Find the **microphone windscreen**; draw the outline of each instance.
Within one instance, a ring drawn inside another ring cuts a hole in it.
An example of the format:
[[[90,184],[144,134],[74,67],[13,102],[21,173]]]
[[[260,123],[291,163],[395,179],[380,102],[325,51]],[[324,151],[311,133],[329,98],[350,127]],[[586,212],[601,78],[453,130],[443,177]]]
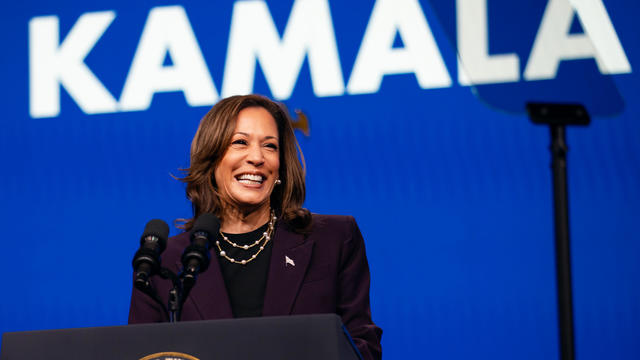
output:
[[[204,213],[199,216],[196,220],[192,229],[192,233],[201,232],[206,232],[211,236],[215,236],[218,232],[220,228],[220,223],[218,218],[214,214],[210,213]]]
[[[151,219],[146,225],[143,234],[141,238],[141,243],[144,243],[146,237],[151,236],[156,236],[159,240],[160,252],[164,251],[166,247],[168,237],[169,233],[169,227],[166,222],[160,219]]]

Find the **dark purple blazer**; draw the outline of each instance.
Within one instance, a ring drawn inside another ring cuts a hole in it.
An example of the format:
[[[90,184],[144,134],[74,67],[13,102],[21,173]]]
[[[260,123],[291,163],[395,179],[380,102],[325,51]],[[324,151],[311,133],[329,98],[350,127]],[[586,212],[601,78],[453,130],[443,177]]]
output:
[[[279,222],[275,230],[272,253],[264,299],[263,316],[327,313],[337,313],[349,331],[356,345],[365,359],[381,359],[381,330],[372,322],[369,301],[370,276],[363,238],[353,217],[313,214],[313,226],[310,234],[303,235],[292,232],[285,223]],[[211,266],[200,276],[183,307],[182,320],[200,320],[233,318],[232,309],[218,262],[219,256],[211,249]],[[145,294],[133,288],[129,317],[129,324],[168,321],[168,317],[162,307]],[[182,267],[180,257],[189,242],[188,233],[183,233],[169,239],[166,251],[162,254],[162,266],[178,273]],[[162,300],[163,304],[167,303],[171,282],[154,275],[152,282]],[[285,257],[292,259],[296,265],[285,264]]]

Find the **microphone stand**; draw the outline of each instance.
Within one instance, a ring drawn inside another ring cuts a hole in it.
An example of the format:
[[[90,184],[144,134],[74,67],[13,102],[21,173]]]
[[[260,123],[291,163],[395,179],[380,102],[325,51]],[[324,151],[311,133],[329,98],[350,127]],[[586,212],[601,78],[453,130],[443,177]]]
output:
[[[173,286],[169,292],[166,307],[165,306],[155,290],[148,281],[144,287],[142,287],[136,283],[136,287],[151,297],[156,303],[160,304],[163,310],[168,317],[170,322],[173,323],[180,321],[182,309],[184,303],[191,289],[195,283],[195,278],[189,282],[190,286],[185,286],[183,282],[183,276],[179,276],[167,268],[162,267],[159,271],[158,275],[164,279],[171,279]]]
[[[165,268],[161,268],[160,275],[162,278],[171,280],[173,285],[172,289],[169,292],[167,308],[170,322],[174,323],[180,320],[181,313],[183,301],[182,298],[182,283],[180,278],[176,274],[169,270]]]
[[[158,275],[164,279],[171,279],[173,286],[169,292],[167,305],[165,306],[155,290],[148,281],[144,283],[135,282],[136,287],[151,297],[156,303],[160,304],[166,315],[167,314],[171,323],[180,321],[181,317],[182,307],[195,283],[197,277],[192,273],[187,271],[179,275],[177,275],[167,268],[161,267],[158,273]]]
[[[527,103],[527,111],[533,123],[549,125],[551,140],[550,150],[552,157],[551,162],[553,185],[555,240],[557,292],[560,354],[562,360],[574,360],[575,352],[572,294],[569,232],[568,191],[567,174],[567,160],[566,156],[568,149],[566,142],[566,125],[580,125],[585,126],[589,124],[590,118],[584,106],[574,104]]]
[[[181,272],[177,275],[169,269],[162,267],[157,271],[158,275],[164,279],[170,279],[173,286],[169,292],[166,308],[152,286],[148,279],[142,279],[146,281],[135,280],[134,283],[136,287],[147,294],[159,304],[168,316],[171,323],[178,322],[181,318],[182,308],[191,290],[194,286],[196,282],[198,273],[202,270],[207,268],[209,264],[209,259],[208,248],[204,246],[196,244],[192,244],[186,248],[186,252],[183,256],[183,264],[187,261],[188,263]],[[219,225],[217,219],[210,214],[213,219],[215,224]],[[213,234],[219,230],[211,231]],[[209,241],[205,236],[204,240]]]
[[[185,275],[184,273],[177,275],[168,269],[162,267],[160,271],[160,276],[165,279],[171,279],[173,286],[169,292],[167,308],[168,310],[169,319],[171,323],[178,322],[181,320],[182,308],[192,288],[195,284],[196,278],[195,276],[185,281]]]

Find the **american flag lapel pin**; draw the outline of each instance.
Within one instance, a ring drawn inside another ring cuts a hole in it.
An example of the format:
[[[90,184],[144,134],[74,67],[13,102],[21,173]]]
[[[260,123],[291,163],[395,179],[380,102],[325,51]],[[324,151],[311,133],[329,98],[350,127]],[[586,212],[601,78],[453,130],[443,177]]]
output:
[[[292,260],[294,259],[292,259],[287,256],[285,256],[285,266],[289,265],[294,266],[295,266],[295,262]]]

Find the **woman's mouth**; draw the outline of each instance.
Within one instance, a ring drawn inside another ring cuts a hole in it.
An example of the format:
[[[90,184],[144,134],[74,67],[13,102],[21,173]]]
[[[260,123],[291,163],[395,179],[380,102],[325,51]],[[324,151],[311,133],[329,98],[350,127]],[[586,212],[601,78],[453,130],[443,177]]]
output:
[[[262,184],[265,178],[261,175],[257,174],[243,174],[236,176],[236,178],[240,183],[247,185],[258,185]]]

